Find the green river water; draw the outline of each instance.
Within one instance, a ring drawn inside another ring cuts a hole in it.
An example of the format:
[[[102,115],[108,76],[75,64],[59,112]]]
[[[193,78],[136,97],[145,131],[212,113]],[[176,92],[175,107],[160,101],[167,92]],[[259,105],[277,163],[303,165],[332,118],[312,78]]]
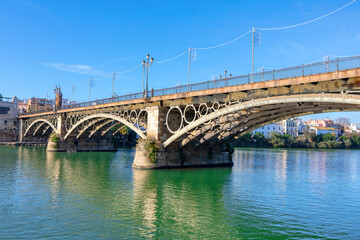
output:
[[[0,239],[7,239],[216,239],[360,239],[360,150],[323,150],[239,149],[234,152],[234,166],[230,168],[178,169],[172,170],[136,170],[131,167],[134,156],[134,150],[120,150],[115,153],[47,153],[43,147],[0,147]]]

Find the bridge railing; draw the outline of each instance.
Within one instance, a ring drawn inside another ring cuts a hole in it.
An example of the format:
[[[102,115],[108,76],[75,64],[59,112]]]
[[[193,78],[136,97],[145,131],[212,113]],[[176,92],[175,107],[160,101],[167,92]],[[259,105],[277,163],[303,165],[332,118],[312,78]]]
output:
[[[333,60],[328,60],[321,62],[280,69],[277,69],[250,74],[227,78],[196,83],[188,85],[182,85],[174,87],[152,90],[148,91],[148,96],[153,97],[174,94],[220,88],[245,84],[253,82],[261,82],[303,76],[307,76],[329,72],[340,71],[349,69],[360,68],[360,56],[354,56],[352,57],[340,58]],[[142,92],[120,96],[87,102],[79,103],[60,107],[56,110],[64,109],[68,109],[91,106],[109,103],[118,102],[144,98],[144,93]],[[24,113],[20,115],[32,114],[36,112],[32,112],[30,113]]]

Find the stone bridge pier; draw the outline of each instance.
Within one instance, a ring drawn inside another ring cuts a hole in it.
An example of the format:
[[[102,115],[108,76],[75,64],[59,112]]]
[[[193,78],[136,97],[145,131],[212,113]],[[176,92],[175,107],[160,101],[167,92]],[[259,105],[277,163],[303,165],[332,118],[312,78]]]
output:
[[[180,129],[184,124],[184,116],[181,115],[182,110],[178,107],[173,108],[154,106],[146,109],[148,113],[147,139],[140,139],[137,144],[135,157],[133,165],[134,168],[169,168],[192,167],[217,167],[232,166],[233,164],[230,151],[226,148],[210,144],[202,144],[197,147],[190,145],[183,147],[179,144],[179,141],[175,141],[171,144],[165,147],[164,143],[173,135],[175,131]],[[195,114],[189,117],[196,119]],[[151,153],[156,151],[156,153],[151,155]],[[173,111],[172,109],[177,109]]]

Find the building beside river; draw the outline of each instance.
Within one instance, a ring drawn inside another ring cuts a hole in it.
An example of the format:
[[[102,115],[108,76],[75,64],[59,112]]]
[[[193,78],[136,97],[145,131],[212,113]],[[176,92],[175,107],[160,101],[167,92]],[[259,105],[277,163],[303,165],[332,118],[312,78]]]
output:
[[[281,123],[273,123],[259,128],[253,131],[253,134],[260,133],[266,137],[270,137],[271,133],[275,132],[282,133],[283,133],[283,127]]]
[[[331,134],[335,136],[336,137],[340,136],[339,135],[339,130],[335,128],[331,127],[323,127],[318,126],[314,127],[311,127],[310,130],[311,131],[316,133],[316,135],[325,134]]]
[[[51,111],[53,108],[53,104],[51,100],[42,98],[36,98],[32,97],[34,98],[28,99],[27,104],[27,112],[31,112],[44,110]]]
[[[17,108],[17,102],[8,98],[1,98],[0,101],[0,142],[10,142],[15,141],[17,140],[18,132],[18,122],[17,117],[18,113]]]

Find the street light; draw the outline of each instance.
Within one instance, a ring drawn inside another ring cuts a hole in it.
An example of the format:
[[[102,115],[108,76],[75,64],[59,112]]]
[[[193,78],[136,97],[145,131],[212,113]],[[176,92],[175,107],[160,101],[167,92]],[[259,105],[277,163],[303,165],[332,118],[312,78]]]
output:
[[[144,87],[144,74],[146,70],[146,80],[145,89],[144,98],[148,98],[148,76],[149,66],[151,66],[154,61],[154,58],[150,58],[150,55],[148,53],[146,56],[146,61],[144,60],[142,61],[143,69],[143,89]],[[149,60],[150,59],[150,62]]]

